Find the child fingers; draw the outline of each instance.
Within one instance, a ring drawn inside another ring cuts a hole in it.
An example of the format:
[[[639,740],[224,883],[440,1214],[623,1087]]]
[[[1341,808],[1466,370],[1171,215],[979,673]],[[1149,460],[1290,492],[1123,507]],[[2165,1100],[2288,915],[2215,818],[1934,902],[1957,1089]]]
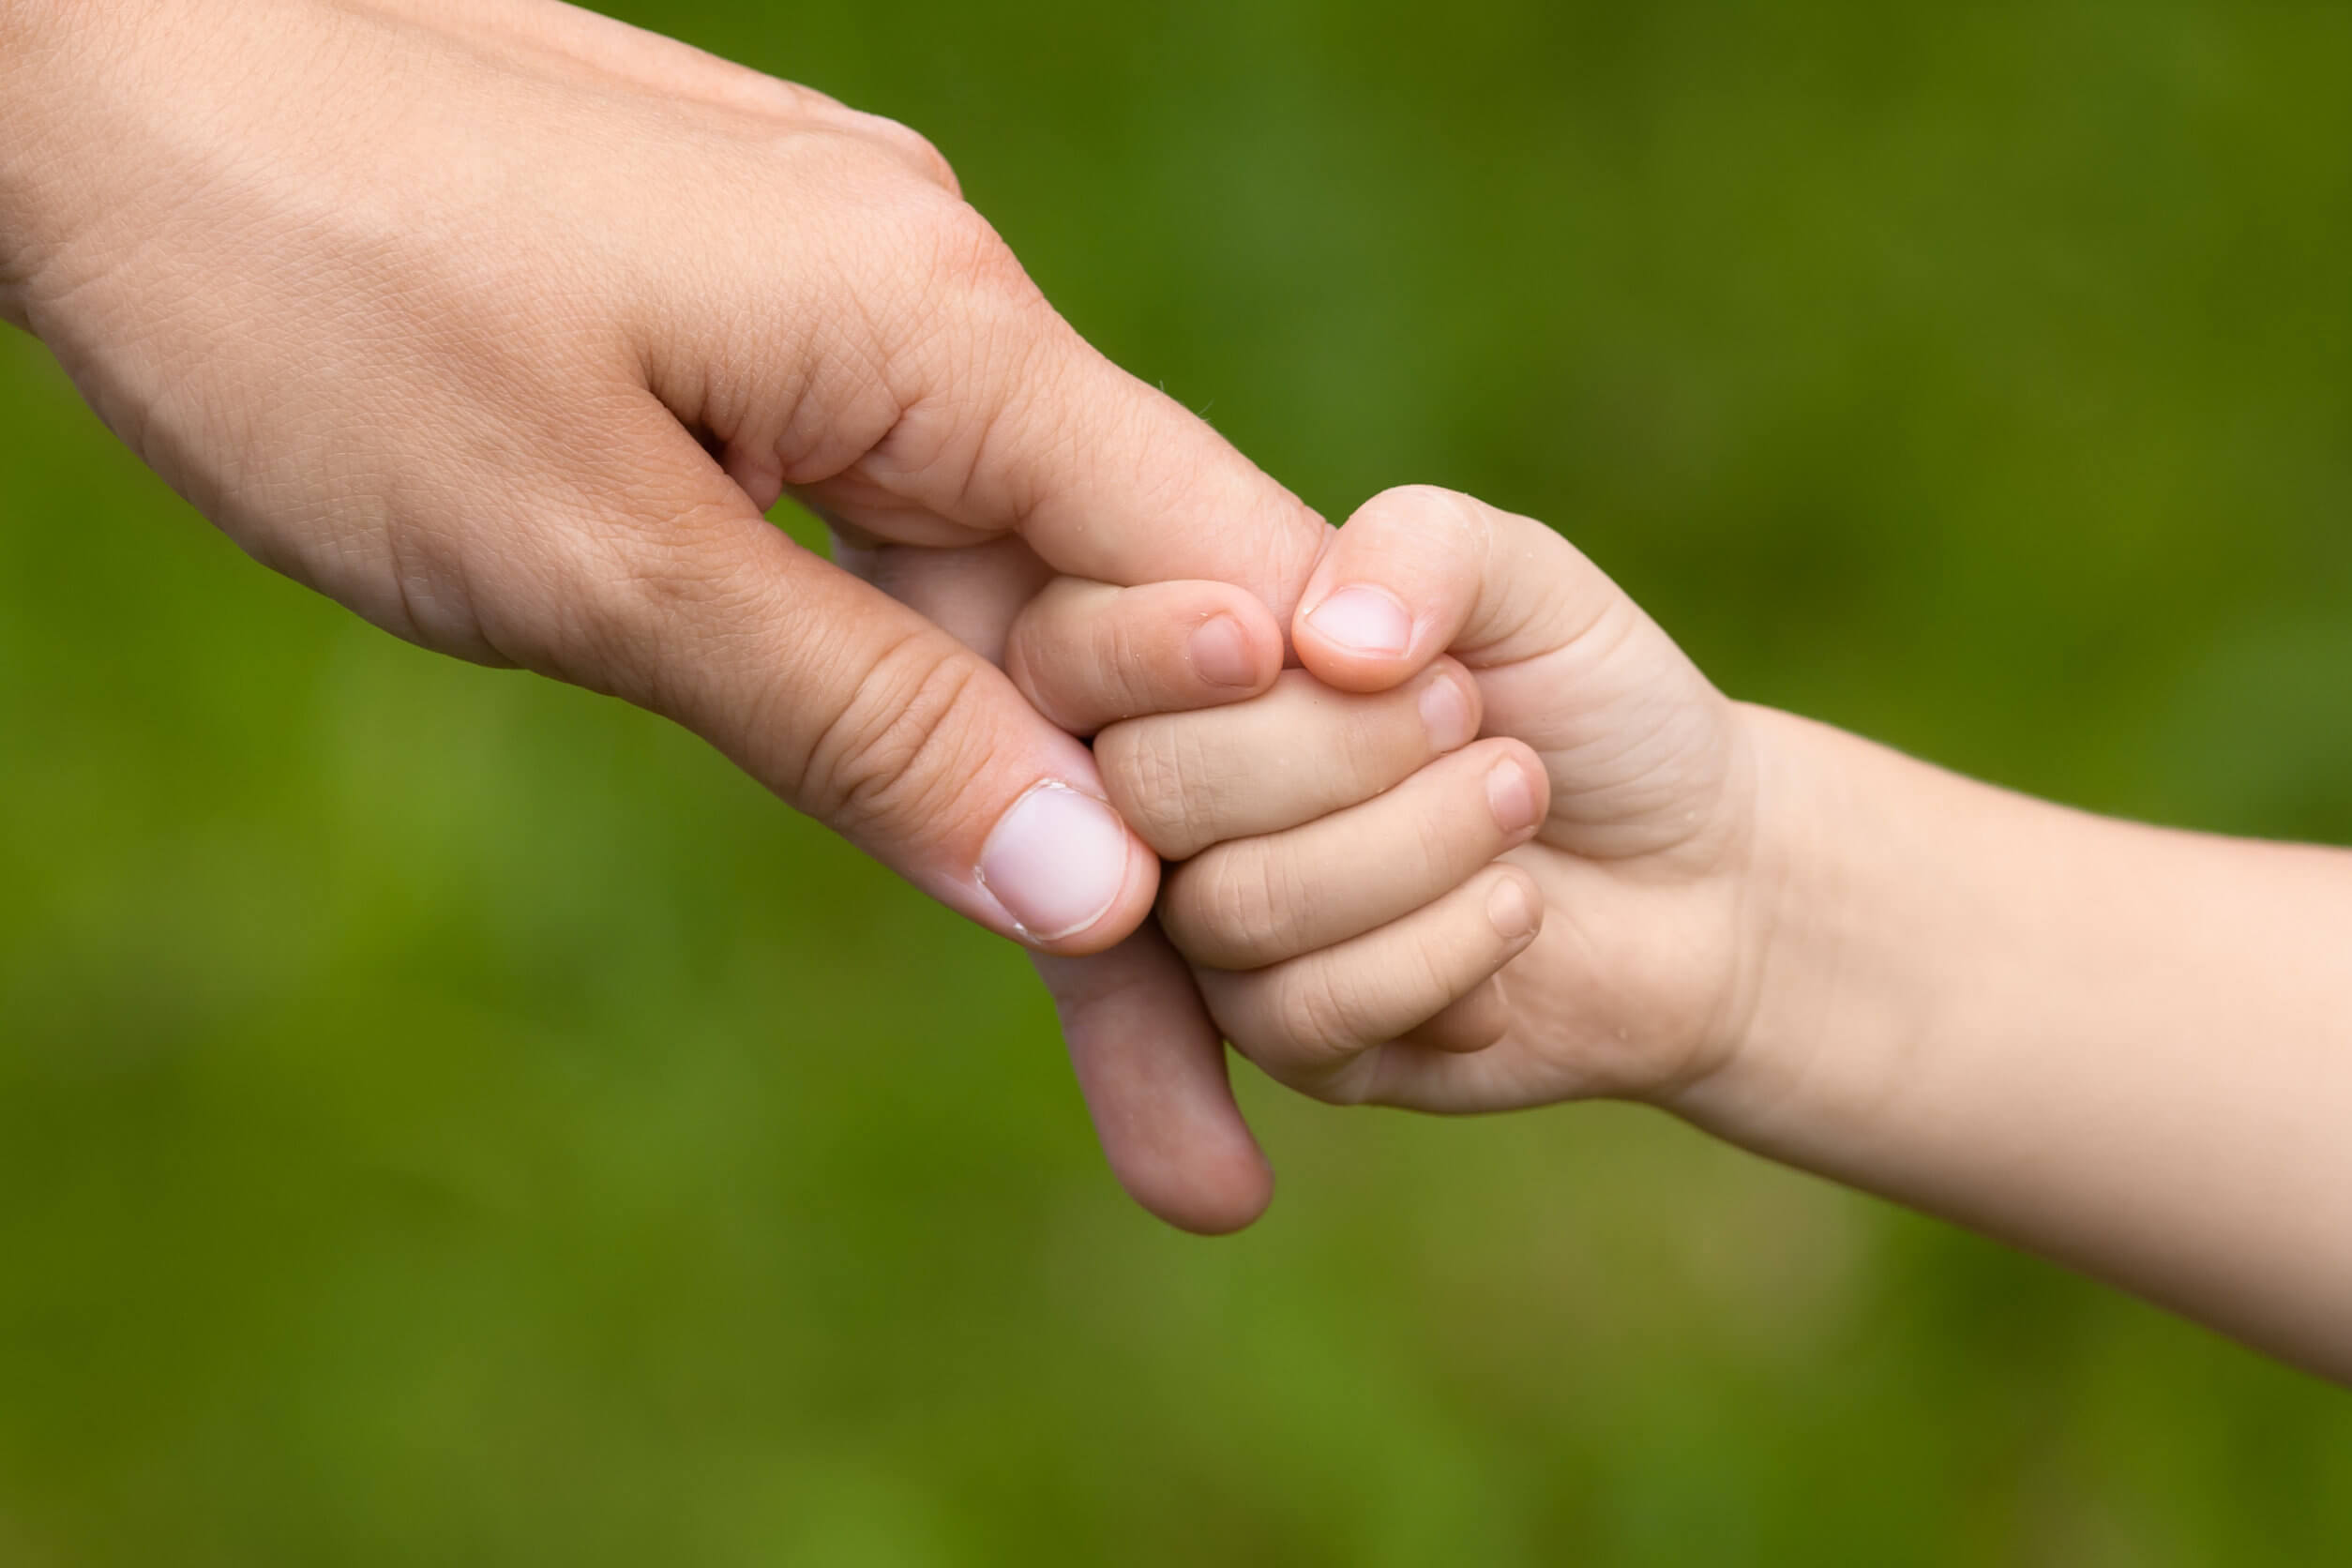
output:
[[[1515,739],[1492,738],[1436,760],[1388,792],[1288,831],[1219,843],[1167,873],[1160,911],[1162,927],[1180,951],[1196,965],[1248,971],[1281,962],[1385,926],[1442,896],[1535,832],[1548,807],[1548,781],[1534,753]]]
[[[1511,1019],[1500,974],[1491,976],[1400,1037],[1404,1043],[1438,1052],[1459,1055],[1484,1050],[1500,1041],[1507,1032]]]
[[[1074,733],[1088,734],[1124,718],[1200,709],[1250,698],[1267,689],[1282,668],[1285,641],[1274,617],[1255,596],[1239,587],[1214,581],[1169,581],[1127,588],[1066,577],[1050,582],[1026,606],[1011,628],[1003,663],[1017,686],[1047,719]]]
[[[1719,849],[1718,814],[1741,763],[1732,707],[1666,634],[1591,561],[1542,522],[1502,512],[1466,495],[1424,487],[1390,490],[1367,503],[1334,535],[1311,576],[1291,631],[1304,668],[1337,688],[1367,693],[1411,679],[1442,648],[1477,675],[1486,729],[1528,742],[1551,774],[1551,816],[1541,832],[1546,844],[1583,857],[1614,860],[1682,849],[1701,860]]]
[[[1383,690],[1410,676],[1440,650],[1455,649],[1470,667],[1480,669],[1551,651],[1589,631],[1613,611],[1630,608],[1621,591],[1560,535],[1538,520],[1501,511],[1468,495],[1424,485],[1389,490],[1364,504],[1334,536],[1310,579],[1291,631],[1304,665],[1331,685],[1351,691]]]
[[[1334,1088],[1367,1049],[1406,1034],[1469,992],[1526,947],[1542,923],[1542,903],[1531,876],[1521,867],[1500,863],[1415,913],[1344,943],[1268,969],[1246,972],[1198,971],[1202,992],[1228,1038],[1271,1076],[1311,1093]]]
[[[1434,758],[1466,746],[1477,733],[1480,713],[1477,686],[1460,666],[1444,659],[1410,685],[1372,696],[1336,692],[1301,671],[1285,671],[1261,698],[1229,707],[1142,718],[1112,726],[1096,737],[1095,758],[1112,805],[1145,841],[1167,859],[1184,860],[1213,843],[1285,830],[1380,793],[1408,777]]]

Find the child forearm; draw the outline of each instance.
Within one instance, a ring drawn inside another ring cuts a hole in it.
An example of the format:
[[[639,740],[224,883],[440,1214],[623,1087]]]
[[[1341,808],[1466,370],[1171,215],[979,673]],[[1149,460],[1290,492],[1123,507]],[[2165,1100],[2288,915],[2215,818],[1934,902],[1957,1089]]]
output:
[[[1167,934],[1191,960],[1226,1037],[1281,1079],[1326,1098],[1463,1113],[1608,1095],[1656,1102],[1738,1143],[2026,1245],[2352,1382],[2352,853],[2189,835],[2089,816],[1968,781],[1820,725],[1725,701],[1655,624],[1558,533],[1452,492],[1407,488],[1367,502],[1331,539],[1303,596],[1291,641],[1313,679],[1365,702],[1409,692],[1442,648],[1477,687],[1484,739],[1527,771],[1513,811],[1455,753],[1350,779],[1331,760],[1356,755],[1343,729],[1303,707],[1251,719],[1246,705],[1157,718],[1161,760],[1135,738],[1097,737],[1105,776],[1225,812],[1163,855],[1214,846],[1171,874]],[[1269,756],[1355,804],[1319,799],[1274,827],[1232,807],[1279,797]],[[1474,897],[1504,840],[1534,923]],[[1499,952],[1505,923],[1524,944]]]
[[[1966,780],[1826,728],[1751,709],[1766,770],[1759,889],[1772,900],[1771,937],[1739,1053],[1672,1103],[1695,1123],[1759,1152],[1940,1214],[2099,1275],[2331,1376],[2352,1380],[2352,852],[2190,835],[2085,815]]]

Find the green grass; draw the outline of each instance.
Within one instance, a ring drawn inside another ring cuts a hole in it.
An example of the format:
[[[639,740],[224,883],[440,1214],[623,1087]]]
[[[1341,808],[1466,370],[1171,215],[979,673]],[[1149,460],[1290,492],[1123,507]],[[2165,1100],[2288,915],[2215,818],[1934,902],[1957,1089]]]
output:
[[[28,339],[6,339],[0,363],[0,1564],[967,1563],[2233,1564],[2334,1560],[2352,1541],[2352,1409],[2341,1395],[2094,1287],[1611,1107],[1455,1124],[1321,1109],[1244,1084],[1285,1179],[1274,1215],[1238,1240],[1173,1237],[1126,1207],[1102,1170],[1027,967],[771,802],[688,738],[611,701],[418,654],[248,565],[114,446]],[[920,126],[1078,324],[1335,516],[1390,482],[1445,481],[1556,521],[1640,595],[1730,691],[1841,721],[1977,774],[2092,807],[2239,832],[2352,839],[2352,12],[2339,7],[2078,1],[1985,7],[1313,3],[781,8],[682,0],[625,8],[636,19]]]

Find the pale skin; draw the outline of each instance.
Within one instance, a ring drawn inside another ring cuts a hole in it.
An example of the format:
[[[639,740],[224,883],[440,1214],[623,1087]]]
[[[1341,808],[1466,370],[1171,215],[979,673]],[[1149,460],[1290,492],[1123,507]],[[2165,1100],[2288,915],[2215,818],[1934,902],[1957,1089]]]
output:
[[[1232,1229],[1265,1206],[1271,1177],[1226,1087],[1223,1053],[1182,965],[1148,930],[1159,862],[1108,806],[1093,760],[996,665],[1014,616],[1055,570],[1138,585],[1172,628],[1138,702],[1157,709],[1231,700],[1272,683],[1286,655],[1280,626],[1327,531],[1319,519],[1178,404],[1107,362],[1054,313],[921,135],[815,93],[553,0],[0,0],[0,319],[38,336],[114,431],[249,553],[423,647],[611,692],[675,720],[940,900],[1045,959],[1077,1066],[1115,1168],[1147,1207],[1191,1229]],[[796,547],[761,514],[790,492],[852,539],[847,570]]]
[[[2329,1377],[2352,1380],[2352,852],[2225,839],[2102,819],[1968,780],[1817,723],[1725,699],[1636,606],[1551,529],[1447,491],[1405,489],[1370,502],[1336,535],[1305,585],[1291,633],[1306,671],[1242,704],[1115,723],[1095,743],[1109,795],[1162,853],[1190,856],[1165,879],[1161,916],[1229,1039],[1274,1078],[1325,1100],[1468,1113],[1603,1095],[1651,1102],[1739,1145],[1978,1229],[2125,1288]],[[1049,591],[1015,635],[1033,667],[1060,668],[1134,605],[1067,584]],[[1426,693],[1462,682],[1482,739]]]
[[[1155,1214],[1200,1230],[1247,1224],[1271,1180],[1224,1083],[1220,1033],[1310,1093],[1461,1111],[1603,1093],[1653,1100],[1741,1142],[2028,1244],[2339,1376],[2352,1375],[2352,1188],[2337,1131],[2352,1103],[2338,951],[2352,874],[2333,852],[2226,843],[2088,819],[1957,780],[1831,731],[1724,701],[1606,582],[1550,536],[1454,498],[1393,497],[1358,519],[1328,557],[1321,521],[1183,409],[1107,363],[1053,313],[920,136],[810,92],[547,0],[0,0],[0,318],[37,334],[130,445],[251,553],[423,646],[610,691],[675,719],[938,898],[1038,955],[1114,1169]],[[1328,603],[1347,584],[1386,586],[1411,622],[1395,652],[1350,651],[1317,626],[1368,627]],[[760,516],[789,491],[836,524],[848,573],[796,549]],[[1234,771],[1232,750],[1334,725],[1310,769]],[[1266,710],[1216,713],[1188,740],[1171,716],[1265,692]],[[1289,640],[1307,670],[1361,704],[1279,671]],[[1192,854],[1159,890],[1158,846]],[[1069,737],[1102,729],[1101,762]]]

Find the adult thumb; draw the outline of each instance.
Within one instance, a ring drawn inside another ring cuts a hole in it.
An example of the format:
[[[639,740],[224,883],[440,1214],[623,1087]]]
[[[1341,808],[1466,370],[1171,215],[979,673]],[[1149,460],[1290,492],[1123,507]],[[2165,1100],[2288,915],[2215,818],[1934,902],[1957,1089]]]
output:
[[[1037,298],[974,311],[988,325],[928,339],[931,357],[910,372],[919,387],[888,437],[842,473],[797,489],[822,511],[882,537],[915,543],[964,542],[1014,533],[1058,573],[1125,586],[1177,580],[1217,580],[1250,591],[1285,625],[1331,532],[1319,516],[1188,409],[1110,362]]]
[[[1148,916],[1157,886],[1158,862],[1109,807],[1088,749],[1038,716],[1001,671],[933,622],[804,549],[771,525],[684,430],[650,400],[636,440],[618,444],[612,457],[634,474],[540,529],[540,590],[520,600],[503,595],[493,641],[519,662],[624,698],[693,730],[792,806],[823,822],[931,896],[987,927],[1051,954],[1098,952],[1128,935]]]

